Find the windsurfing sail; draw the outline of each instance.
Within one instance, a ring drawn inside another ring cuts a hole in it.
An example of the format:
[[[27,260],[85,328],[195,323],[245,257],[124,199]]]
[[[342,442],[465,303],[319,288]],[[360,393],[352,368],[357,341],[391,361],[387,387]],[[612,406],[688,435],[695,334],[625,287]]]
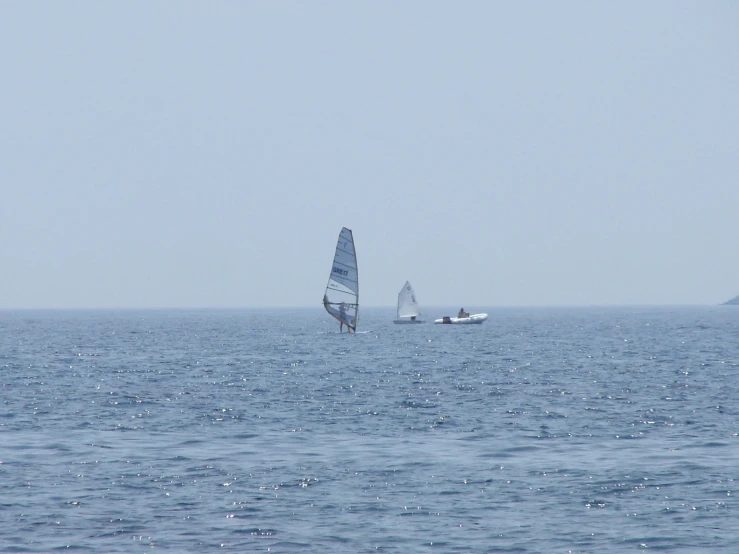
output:
[[[409,281],[406,281],[406,283],[398,294],[397,315],[398,318],[408,318],[420,315],[420,307],[416,299],[414,291]]]
[[[352,231],[344,226],[339,235],[331,271],[323,300],[324,307],[328,313],[355,331],[358,319],[358,274],[356,253],[353,238]]]

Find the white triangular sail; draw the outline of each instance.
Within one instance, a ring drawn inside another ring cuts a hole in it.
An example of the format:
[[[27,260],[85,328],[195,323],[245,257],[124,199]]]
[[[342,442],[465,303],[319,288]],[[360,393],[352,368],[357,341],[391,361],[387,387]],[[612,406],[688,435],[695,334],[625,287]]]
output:
[[[358,274],[356,253],[351,230],[343,227],[339,235],[331,271],[323,301],[324,306],[328,313],[352,329],[356,330],[358,315]]]
[[[405,318],[416,317],[421,314],[420,307],[416,299],[414,291],[409,281],[406,281],[406,283],[398,294],[397,317],[400,318]]]

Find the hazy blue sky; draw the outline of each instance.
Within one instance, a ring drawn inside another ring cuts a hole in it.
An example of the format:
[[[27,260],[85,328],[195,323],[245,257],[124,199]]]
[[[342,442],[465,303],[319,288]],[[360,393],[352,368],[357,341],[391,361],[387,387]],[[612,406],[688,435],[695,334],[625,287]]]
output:
[[[739,3],[731,1],[523,2],[506,1],[254,2],[239,1],[27,2],[0,1],[0,94],[1,248],[0,307],[207,307],[320,306],[340,227],[353,229],[359,257],[361,304],[392,306],[405,279],[412,281],[422,305],[492,306],[719,303],[739,293]]]

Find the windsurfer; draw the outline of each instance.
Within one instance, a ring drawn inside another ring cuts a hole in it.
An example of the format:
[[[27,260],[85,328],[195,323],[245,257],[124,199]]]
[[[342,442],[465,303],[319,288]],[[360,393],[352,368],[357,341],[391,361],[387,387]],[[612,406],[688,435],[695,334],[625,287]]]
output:
[[[348,322],[346,311],[346,303],[342,302],[339,307],[340,317],[340,333],[343,329],[344,322],[346,322],[347,328],[349,333],[351,333],[351,328]]]

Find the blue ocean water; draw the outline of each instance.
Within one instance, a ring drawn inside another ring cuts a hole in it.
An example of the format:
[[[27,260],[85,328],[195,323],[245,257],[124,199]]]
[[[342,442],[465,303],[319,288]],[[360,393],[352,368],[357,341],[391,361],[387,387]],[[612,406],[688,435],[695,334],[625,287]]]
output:
[[[463,552],[627,552],[644,549],[677,552],[739,552],[739,514],[734,491],[739,465],[739,309],[731,307],[676,308],[489,309],[490,320],[476,326],[392,325],[393,310],[362,310],[359,335],[338,334],[338,325],[321,310],[229,311],[0,311],[0,551],[5,552]]]

